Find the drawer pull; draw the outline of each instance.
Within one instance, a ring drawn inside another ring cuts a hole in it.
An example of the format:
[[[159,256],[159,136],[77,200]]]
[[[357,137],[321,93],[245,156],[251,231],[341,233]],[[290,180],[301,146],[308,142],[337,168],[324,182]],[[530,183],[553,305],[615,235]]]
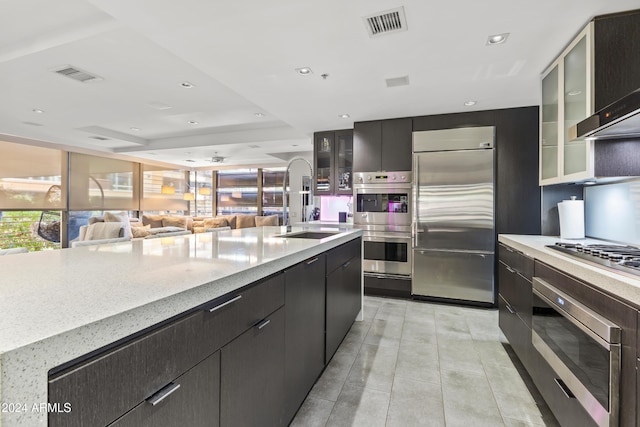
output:
[[[242,295],[237,295],[237,296],[229,300],[210,309],[209,310],[210,314],[211,313],[228,305],[237,301],[242,298]]]
[[[515,274],[516,272],[517,274],[516,270],[515,270],[512,268],[508,266],[505,266],[508,271]]]
[[[344,264],[343,264],[342,268],[346,268],[350,265],[352,261],[351,260],[349,261]]]
[[[313,259],[306,262],[307,265],[309,265],[317,261],[318,261],[319,258],[317,257]]]
[[[507,246],[502,246],[509,252],[514,253],[514,250]]]
[[[150,397],[147,402],[154,406],[156,406],[170,395],[176,391],[180,388],[180,384],[174,383],[170,383],[162,389]]]
[[[565,396],[569,399],[573,399],[576,397],[575,396],[561,379],[557,378],[553,378],[555,382],[562,391]]]
[[[256,325],[259,330],[260,330],[266,326],[270,323],[270,319],[265,319]]]
[[[506,304],[506,307],[507,309],[510,313],[515,315],[516,313],[511,307],[509,304]]]

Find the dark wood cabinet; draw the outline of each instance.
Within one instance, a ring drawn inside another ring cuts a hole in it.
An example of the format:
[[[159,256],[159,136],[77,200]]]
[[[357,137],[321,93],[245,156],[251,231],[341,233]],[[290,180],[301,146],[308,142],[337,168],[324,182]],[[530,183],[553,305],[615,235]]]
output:
[[[106,426],[140,403],[165,387],[174,380],[206,357],[206,344],[200,339],[202,328],[202,313],[196,313],[146,335],[69,370],[60,372],[49,380],[49,402],[62,404],[67,403],[71,404],[73,411],[66,413],[50,412],[48,422],[49,426]]]
[[[325,255],[321,254],[285,270],[284,274],[285,282],[285,377],[286,399],[284,418],[286,422],[292,419],[324,367],[325,313]]]
[[[283,410],[285,399],[284,373],[285,333],[285,308],[280,308],[221,349],[220,422],[221,426],[285,426]]]
[[[353,130],[347,129],[345,130],[326,131],[314,133],[314,163],[315,177],[313,178],[314,194],[319,195],[352,195],[353,191]]]
[[[326,294],[326,342],[324,351],[326,364],[332,358],[340,344],[348,332],[356,318],[361,308],[361,239],[343,245],[329,252],[327,257]]]
[[[282,426],[290,422],[324,368],[326,351],[325,330],[329,327],[332,345],[337,347],[360,311],[361,242],[358,238],[266,278],[220,297],[52,370],[49,377],[48,396],[49,404],[71,404],[72,412],[51,412],[48,417],[49,426],[160,426]],[[327,264],[331,269],[329,296],[331,303],[327,308]]]
[[[634,52],[640,52],[640,10],[601,16],[594,18],[594,110],[598,111],[635,90],[640,88],[640,55],[629,53]]]
[[[531,339],[532,335],[531,328],[532,308],[532,279],[534,264],[534,260],[515,250],[505,245],[499,244],[499,261],[498,266],[499,288],[498,306],[499,310],[499,326],[525,368],[530,369],[533,348]]]
[[[354,172],[389,171],[410,171],[412,167],[412,133],[413,127],[411,118],[403,118],[375,121],[354,123],[353,139],[354,149]]]
[[[202,427],[215,427],[219,425],[220,383],[220,352],[216,352],[200,363],[170,383],[156,394],[152,396],[112,424],[109,427],[174,427],[179,426]]]

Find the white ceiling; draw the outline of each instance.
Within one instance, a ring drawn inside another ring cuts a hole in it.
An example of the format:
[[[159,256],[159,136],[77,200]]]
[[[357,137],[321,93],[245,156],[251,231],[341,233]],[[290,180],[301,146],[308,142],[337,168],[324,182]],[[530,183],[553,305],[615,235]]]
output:
[[[355,121],[524,106],[539,104],[539,74],[591,17],[611,12],[640,8],[640,0],[539,0],[526,2],[509,0],[452,0],[445,2],[422,0],[327,0],[319,2],[286,0],[192,0],[170,1],[143,0],[0,0],[0,140],[13,136],[173,163],[186,167],[254,165],[280,165],[293,156],[311,153],[313,131],[350,128]],[[404,5],[408,30],[370,39],[362,17]],[[50,71],[67,64],[101,77],[102,81],[82,84]],[[499,33],[511,33],[506,44],[486,46],[487,36]],[[409,86],[387,88],[384,79],[409,76]],[[300,77],[293,69],[308,66],[314,74]],[[208,161],[215,155],[226,157],[222,164]],[[467,100],[478,101],[472,108],[462,105]],[[186,81],[196,85],[188,90],[180,85]],[[338,118],[345,112],[350,119]]]

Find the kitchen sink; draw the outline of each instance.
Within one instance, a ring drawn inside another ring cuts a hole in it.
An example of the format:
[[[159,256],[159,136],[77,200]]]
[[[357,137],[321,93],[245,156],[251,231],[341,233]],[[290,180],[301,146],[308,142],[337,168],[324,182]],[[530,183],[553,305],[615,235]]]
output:
[[[314,239],[323,239],[341,233],[339,232],[334,232],[306,231],[301,232],[296,232],[278,235],[274,235],[273,237],[289,238]]]

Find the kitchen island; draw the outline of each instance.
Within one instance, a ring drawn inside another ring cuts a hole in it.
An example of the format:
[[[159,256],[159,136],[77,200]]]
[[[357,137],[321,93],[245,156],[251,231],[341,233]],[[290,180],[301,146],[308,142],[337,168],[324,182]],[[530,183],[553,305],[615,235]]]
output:
[[[162,325],[170,319],[179,319],[204,304],[213,303],[211,311],[227,304],[218,302],[256,282],[276,277],[302,263],[310,264],[325,253],[356,243],[359,255],[361,230],[347,230],[321,239],[283,238],[279,227],[261,227],[148,240],[144,240],[10,256],[0,258],[0,390],[0,400],[3,404],[0,420],[1,427],[47,425],[48,412],[65,412],[65,405],[46,408],[49,401],[48,390],[51,370],[72,370],[74,364],[94,360],[116,343],[126,343],[128,338]],[[294,227],[293,234],[304,229]],[[324,263],[321,281],[324,287]]]

